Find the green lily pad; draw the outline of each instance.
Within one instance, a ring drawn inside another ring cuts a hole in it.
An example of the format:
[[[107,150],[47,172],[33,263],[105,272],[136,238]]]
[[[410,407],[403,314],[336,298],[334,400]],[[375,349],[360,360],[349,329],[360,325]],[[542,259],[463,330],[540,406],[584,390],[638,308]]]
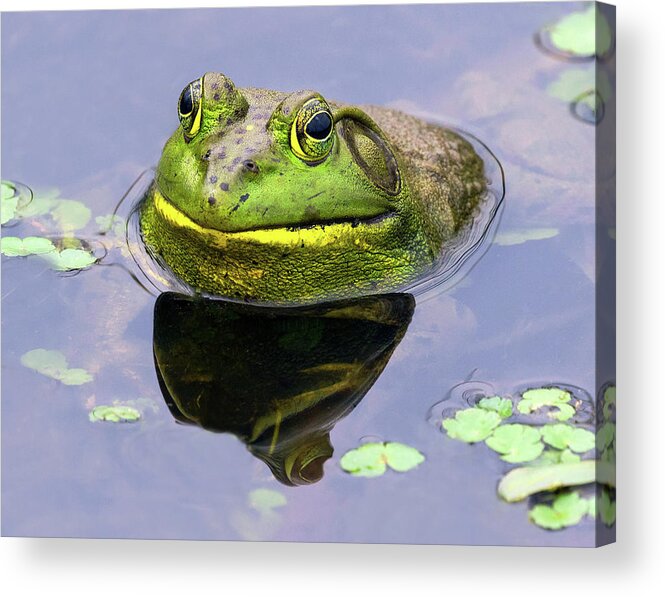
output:
[[[574,491],[561,494],[556,497],[551,505],[541,504],[537,505],[530,511],[529,515],[532,521],[539,526],[551,530],[556,530],[578,524],[589,511],[589,507],[588,500],[580,497],[579,493]]]
[[[596,14],[596,6],[592,3],[586,11],[570,13],[548,29],[550,39],[554,47],[561,52],[576,57],[583,57],[604,56],[610,51],[612,44],[612,32],[606,17],[601,13]]]
[[[596,439],[593,433],[587,430],[561,423],[542,426],[542,439],[548,444],[555,448],[562,450],[569,447],[572,451],[581,453],[586,452],[594,448],[596,444]]]
[[[560,421],[565,421],[571,418],[575,413],[575,409],[569,403],[572,397],[568,391],[555,387],[544,387],[542,388],[530,389],[522,393],[522,397],[517,406],[518,411],[523,414],[528,414],[545,407],[557,409],[548,415]]]
[[[597,507],[601,522],[608,526],[615,524],[616,518],[616,502],[611,499],[609,493],[605,490],[603,490],[598,500]]]
[[[607,453],[610,448],[613,448],[615,442],[616,430],[615,424],[611,422],[604,423],[598,430],[596,437],[596,448],[602,453]]]
[[[84,249],[75,249],[71,248],[56,252],[47,254],[43,256],[48,262],[51,268],[58,271],[70,271],[82,269],[89,267],[95,263],[97,259],[92,253]]]
[[[9,236],[0,238],[0,252],[7,256],[16,256],[39,255],[47,254],[56,251],[56,247],[50,239],[39,237],[29,237],[21,238]]]
[[[56,350],[34,349],[21,356],[21,364],[39,373],[57,380],[67,385],[81,385],[89,382],[93,380],[93,376],[84,369],[77,368],[69,370],[67,361],[62,352]]]
[[[519,245],[530,241],[543,240],[557,236],[559,234],[559,230],[555,228],[532,228],[528,229],[520,229],[510,230],[497,234],[494,240],[494,244],[504,246]]]
[[[544,465],[579,462],[581,460],[580,456],[569,449],[557,450],[547,449],[541,455],[533,464]]]
[[[454,418],[443,419],[442,425],[449,437],[469,443],[479,442],[487,439],[501,422],[501,418],[498,413],[481,408],[476,407],[457,411]]]
[[[604,390],[603,397],[603,405],[602,409],[604,421],[610,420],[612,415],[616,409],[616,386],[609,386]]]
[[[562,487],[588,484],[596,481],[613,487],[615,483],[615,472],[613,467],[599,461],[589,460],[581,460],[580,462],[539,466],[529,466],[517,468],[510,471],[502,478],[498,486],[499,496],[506,501],[511,502],[519,501],[533,494],[543,491],[553,491]]]
[[[513,412],[513,404],[511,400],[497,396],[490,397],[485,397],[478,402],[478,407],[487,410],[496,412],[503,419],[509,418]]]
[[[355,476],[374,477],[384,474],[387,466],[398,472],[405,472],[421,464],[425,459],[424,455],[414,448],[397,442],[371,442],[351,450],[342,456],[340,463],[343,470]]]
[[[275,490],[263,488],[260,488],[250,491],[248,498],[250,507],[257,511],[264,516],[268,516],[274,513],[275,509],[287,505],[287,498],[280,492]]]
[[[485,443],[493,450],[500,453],[503,461],[514,463],[519,463],[533,460],[541,454],[544,448],[541,438],[540,431],[536,428],[520,424],[506,424],[497,428]]]
[[[102,421],[118,423],[121,422],[135,422],[139,420],[141,416],[139,411],[129,406],[121,405],[115,405],[111,406],[105,405],[101,405],[93,408],[89,415],[90,421],[95,422]]]

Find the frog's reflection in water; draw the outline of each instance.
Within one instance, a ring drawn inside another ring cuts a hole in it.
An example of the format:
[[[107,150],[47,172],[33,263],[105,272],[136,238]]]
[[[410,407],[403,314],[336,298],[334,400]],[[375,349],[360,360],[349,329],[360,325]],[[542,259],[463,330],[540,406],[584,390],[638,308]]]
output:
[[[164,398],[174,417],[181,422],[196,425],[211,431],[232,433],[242,440],[253,454],[265,462],[279,481],[288,485],[309,485],[322,479],[324,462],[334,453],[328,436],[334,425],[360,402],[381,373],[406,331],[412,317],[415,301],[410,294],[390,294],[296,308],[270,308],[164,293],[157,299],[154,314],[154,354],[157,373]]]

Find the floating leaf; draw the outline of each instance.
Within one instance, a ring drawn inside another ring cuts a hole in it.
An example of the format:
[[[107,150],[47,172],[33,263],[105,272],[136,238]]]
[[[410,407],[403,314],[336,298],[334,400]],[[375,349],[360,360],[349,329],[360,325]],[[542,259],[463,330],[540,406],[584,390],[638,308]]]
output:
[[[50,239],[39,237],[26,237],[22,239],[17,237],[13,237],[9,236],[0,238],[0,252],[7,256],[15,256],[42,255],[56,251],[56,247]]]
[[[530,461],[540,456],[544,448],[539,430],[530,426],[519,424],[506,424],[497,428],[489,438],[485,442],[490,448],[503,455],[501,457],[505,462],[517,463]]]
[[[83,369],[69,369],[67,361],[62,352],[56,350],[34,349],[21,356],[21,363],[25,366],[47,376],[62,382],[67,385],[81,385],[89,382],[93,380],[93,376]]]
[[[548,29],[549,37],[554,47],[561,52],[570,55],[580,57],[604,56],[610,51],[612,44],[612,31],[606,18],[602,13],[598,13],[598,18],[596,18],[596,8],[593,3],[586,11],[570,13]]]
[[[615,424],[611,422],[606,422],[598,430],[596,437],[596,446],[599,451],[604,452],[615,443],[616,429]]]
[[[95,263],[98,259],[91,253],[84,249],[65,249],[59,252],[51,253],[44,256],[51,268],[60,271],[69,271],[87,268]]]
[[[612,526],[616,520],[616,502],[610,499],[609,491],[603,490],[598,500],[597,506],[601,521],[608,526]]]
[[[602,462],[591,460],[581,460],[581,462],[540,466],[529,466],[513,469],[504,476],[499,483],[498,490],[500,497],[509,502],[519,501],[535,493],[543,491],[552,491],[562,487],[587,484],[596,481],[611,486],[615,485],[614,468]]]
[[[494,240],[494,244],[504,246],[518,245],[529,241],[542,240],[555,237],[559,234],[559,230],[555,228],[533,228],[529,229],[520,229],[510,230],[497,234]]]
[[[556,530],[578,524],[581,520],[589,511],[589,507],[588,500],[581,498],[578,492],[568,492],[559,495],[555,498],[551,506],[544,504],[538,504],[530,511],[529,515],[532,521],[540,527],[552,530]]]
[[[562,450],[568,448],[576,452],[582,453],[590,450],[595,447],[596,441],[594,434],[587,430],[561,423],[542,426],[542,439],[548,444],[554,447]]]
[[[555,412],[549,413],[550,416],[560,421],[564,421],[569,419],[575,414],[575,410],[569,403],[572,397],[569,392],[560,388],[552,387],[543,387],[545,388],[530,389],[522,393],[522,398],[517,406],[519,412],[523,414],[528,414],[544,407],[557,408]]]
[[[513,412],[513,404],[511,400],[497,396],[490,397],[485,397],[479,401],[478,406],[483,409],[496,412],[503,419],[510,417]]]
[[[104,421],[117,423],[120,422],[135,422],[139,420],[141,416],[139,411],[129,406],[119,405],[108,406],[106,405],[101,405],[93,408],[89,414],[89,418],[91,422]]]
[[[405,472],[421,464],[426,458],[415,448],[396,442],[371,442],[351,450],[342,456],[340,464],[345,471],[355,476],[373,477],[383,475],[386,470],[386,465],[398,472]]]
[[[484,440],[491,435],[494,430],[501,422],[501,418],[498,413],[480,408],[470,408],[457,411],[454,419],[444,419],[442,425],[449,437],[469,443],[474,443]]]
[[[281,493],[275,490],[263,488],[259,488],[251,491],[248,497],[250,507],[259,512],[260,514],[265,516],[273,514],[275,509],[287,505],[287,498]]]

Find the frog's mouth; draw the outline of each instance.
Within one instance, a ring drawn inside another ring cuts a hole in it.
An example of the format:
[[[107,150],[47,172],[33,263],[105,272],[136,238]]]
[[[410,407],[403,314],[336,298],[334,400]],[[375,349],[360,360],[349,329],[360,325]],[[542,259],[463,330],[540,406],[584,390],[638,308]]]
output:
[[[351,236],[355,239],[358,235],[356,229],[369,227],[376,232],[387,226],[396,215],[396,212],[388,211],[370,218],[314,222],[253,229],[229,232],[203,227],[178,208],[154,186],[153,191],[153,199],[156,212],[172,227],[185,230],[204,238],[206,243],[222,248],[226,247],[229,242],[266,244],[288,246],[302,246],[313,244],[320,246],[339,243],[341,238]],[[357,240],[355,244],[363,241]]]

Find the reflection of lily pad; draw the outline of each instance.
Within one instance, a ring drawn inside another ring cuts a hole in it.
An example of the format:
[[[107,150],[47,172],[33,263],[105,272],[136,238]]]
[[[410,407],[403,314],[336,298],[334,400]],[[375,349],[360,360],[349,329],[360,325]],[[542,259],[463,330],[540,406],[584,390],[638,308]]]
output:
[[[494,244],[504,246],[518,245],[530,241],[543,240],[555,237],[559,234],[559,230],[555,228],[532,228],[528,229],[519,229],[509,230],[497,234],[494,240]]]
[[[53,252],[57,249],[50,239],[39,237],[29,237],[21,238],[9,236],[0,238],[0,252],[7,256],[16,256],[39,255]]]
[[[442,425],[449,437],[470,443],[478,442],[487,439],[501,422],[501,418],[498,413],[480,408],[470,408],[457,411],[454,419],[444,419]]]
[[[355,476],[375,477],[384,474],[387,466],[398,472],[405,472],[421,464],[426,458],[417,450],[409,446],[396,442],[373,443],[362,444],[359,448],[348,451],[340,460],[341,467],[347,472]]]
[[[553,46],[562,53],[575,57],[584,57],[603,56],[608,54],[612,45],[612,33],[608,21],[601,12],[597,12],[595,4],[591,4],[586,11],[570,13],[552,26],[548,28],[549,37]]]
[[[560,388],[552,387],[543,387],[545,388],[530,389],[522,393],[522,398],[517,406],[519,412],[523,414],[528,414],[544,407],[554,408],[557,410],[548,414],[559,421],[565,421],[571,418],[575,414],[575,410],[569,403],[572,397],[569,392]]]
[[[93,376],[84,369],[77,368],[69,369],[67,361],[62,352],[56,350],[34,349],[21,356],[21,363],[25,366],[47,376],[62,382],[67,385],[81,385],[89,382],[93,380]]]
[[[519,501],[533,494],[543,491],[551,491],[564,487],[587,484],[596,481],[613,486],[615,482],[612,468],[602,466],[602,463],[592,460],[581,460],[580,462],[539,466],[529,466],[517,468],[510,471],[501,479],[498,488],[499,496],[509,502]]]
[[[579,492],[567,492],[557,496],[551,505],[541,504],[536,505],[529,513],[531,520],[540,527],[552,530],[557,530],[566,527],[578,524],[581,520],[589,511],[589,500],[580,497]]]
[[[518,424],[506,424],[497,428],[490,437],[486,440],[486,444],[492,449],[502,454],[501,458],[507,462],[515,463],[526,462],[535,459],[542,453],[544,446],[541,440],[541,435],[538,429],[526,425]]]
[[[562,450],[568,448],[575,452],[583,453],[594,448],[596,443],[596,439],[593,433],[585,429],[575,427],[563,423],[559,424],[545,425],[542,429],[542,437],[545,442],[555,448]]]
[[[250,491],[248,498],[250,507],[254,509],[263,515],[269,515],[273,514],[275,509],[286,505],[287,503],[286,497],[278,491],[264,488],[260,488]]]
[[[510,417],[513,412],[513,404],[511,400],[497,396],[490,397],[485,397],[478,402],[478,407],[487,410],[496,412],[503,419]]]
[[[101,405],[93,408],[89,415],[89,419],[93,422],[102,421],[118,423],[119,422],[135,422],[139,420],[141,416],[139,411],[129,406],[121,405],[105,406],[107,405]]]

